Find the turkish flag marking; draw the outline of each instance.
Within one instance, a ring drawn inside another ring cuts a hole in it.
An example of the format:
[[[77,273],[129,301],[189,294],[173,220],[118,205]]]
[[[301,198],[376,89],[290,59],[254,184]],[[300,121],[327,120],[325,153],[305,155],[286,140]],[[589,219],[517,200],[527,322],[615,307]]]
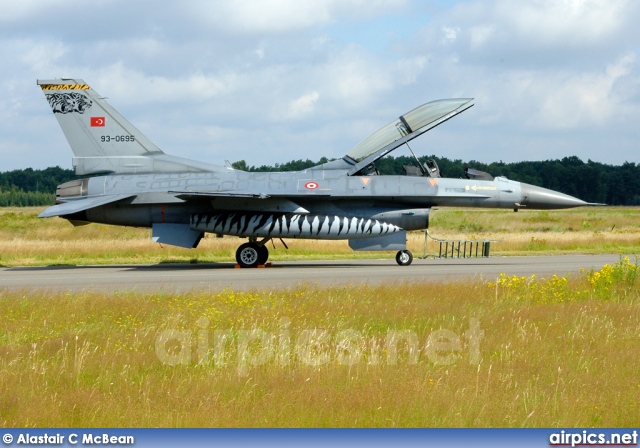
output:
[[[104,127],[106,122],[105,117],[91,117],[90,122],[90,126],[93,127]]]

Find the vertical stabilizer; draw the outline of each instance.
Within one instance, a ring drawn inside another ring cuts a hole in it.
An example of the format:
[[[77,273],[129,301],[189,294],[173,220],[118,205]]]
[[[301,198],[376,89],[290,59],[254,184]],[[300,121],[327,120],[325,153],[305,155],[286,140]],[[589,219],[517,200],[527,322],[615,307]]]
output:
[[[38,84],[42,89],[76,157],[134,156],[156,154],[163,152],[150,141],[135,127],[113,108],[88,85],[82,80],[58,80],[38,80]]]
[[[134,126],[112,107],[86,83],[80,79],[37,80],[75,156],[73,163],[77,174],[114,173],[192,172],[213,171],[220,169],[212,165],[205,164],[166,155]]]

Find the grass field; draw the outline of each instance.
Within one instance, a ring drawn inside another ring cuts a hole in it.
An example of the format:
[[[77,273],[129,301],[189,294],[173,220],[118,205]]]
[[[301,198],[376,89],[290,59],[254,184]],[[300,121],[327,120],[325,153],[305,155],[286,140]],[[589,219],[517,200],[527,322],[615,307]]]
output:
[[[637,264],[632,259],[569,278],[500,277],[491,282],[420,283],[318,289],[302,285],[289,290],[237,292],[229,290],[214,294],[66,293],[39,291],[0,291],[0,425],[6,427],[164,427],[333,426],[394,427],[420,426],[457,427],[637,427],[640,413],[640,293]]]
[[[0,425],[7,427],[168,427],[332,426],[399,427],[415,426],[462,427],[638,427],[640,411],[640,293],[637,262],[632,258],[597,271],[546,279],[501,276],[493,281],[472,280],[449,283],[405,283],[374,286],[320,288],[303,284],[288,290],[204,293],[79,292],[67,293],[42,290],[0,291]],[[445,239],[494,239],[493,254],[606,253],[640,253],[640,208],[604,208],[550,212],[443,209],[432,212],[431,234]],[[0,265],[26,265],[232,261],[239,238],[205,238],[197,250],[186,250],[152,244],[147,230],[94,225],[75,228],[62,219],[37,220],[38,208],[0,209]],[[344,242],[289,241],[288,252],[279,243],[271,259],[382,257],[390,254],[352,252]],[[409,249],[421,256],[424,234],[409,236]],[[438,251],[435,242],[429,241],[428,252]]]
[[[435,237],[454,239],[488,239],[496,241],[492,246],[492,253],[507,255],[563,253],[640,253],[640,207],[599,207],[556,211],[521,211],[517,213],[501,210],[449,209],[433,210],[429,230]],[[243,240],[236,237],[216,238],[209,234],[195,251],[168,246],[162,247],[151,241],[148,229],[126,228],[94,224],[75,228],[65,220],[57,218],[41,220],[36,217],[43,208],[1,208],[0,213],[0,265],[8,266],[27,265],[187,262],[209,261],[226,262],[234,260],[235,251]],[[344,241],[287,240],[288,250],[278,241],[270,249],[270,260],[370,258],[390,257],[394,254],[353,252]],[[417,256],[424,254],[424,233],[409,233],[408,246]],[[427,244],[427,253],[437,253],[439,247],[432,239]]]

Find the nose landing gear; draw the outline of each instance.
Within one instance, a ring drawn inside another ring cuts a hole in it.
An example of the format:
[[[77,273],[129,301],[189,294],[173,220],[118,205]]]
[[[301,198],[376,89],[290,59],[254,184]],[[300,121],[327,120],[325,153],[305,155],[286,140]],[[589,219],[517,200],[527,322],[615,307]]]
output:
[[[402,251],[398,251],[396,255],[396,259],[397,263],[401,266],[407,266],[411,264],[413,260],[413,256],[411,252],[408,250],[400,250]]]

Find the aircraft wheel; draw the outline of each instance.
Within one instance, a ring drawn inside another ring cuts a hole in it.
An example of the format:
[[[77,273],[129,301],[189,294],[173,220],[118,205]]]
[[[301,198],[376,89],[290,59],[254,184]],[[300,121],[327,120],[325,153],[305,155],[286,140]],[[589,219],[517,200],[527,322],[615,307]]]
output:
[[[244,268],[251,268],[256,267],[260,264],[260,260],[261,250],[259,245],[253,242],[249,242],[241,245],[238,249],[236,253],[236,259],[239,265]]]
[[[413,256],[411,252],[408,250],[402,250],[397,252],[396,259],[397,263],[401,266],[407,266],[411,264],[413,260]]]
[[[259,247],[259,255],[258,264],[261,265],[265,265],[267,261],[269,256],[269,252],[267,247],[264,245],[260,246]]]

